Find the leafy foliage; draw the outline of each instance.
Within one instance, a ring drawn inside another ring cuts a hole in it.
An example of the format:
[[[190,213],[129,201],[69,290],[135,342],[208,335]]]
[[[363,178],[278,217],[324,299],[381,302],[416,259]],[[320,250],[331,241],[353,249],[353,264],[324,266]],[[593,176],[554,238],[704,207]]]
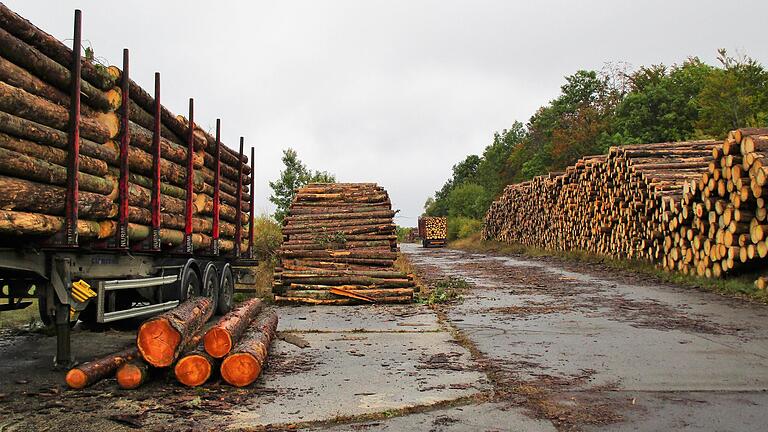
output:
[[[724,50],[719,50],[719,66],[708,65],[694,56],[678,65],[654,65],[631,71],[624,65],[608,65],[600,71],[581,70],[566,77],[559,96],[537,110],[525,125],[516,121],[510,129],[494,134],[493,141],[480,156],[470,155],[454,166],[452,176],[425,204],[425,214],[432,216],[449,216],[449,237],[458,238],[461,227],[472,226],[465,221],[482,219],[489,205],[502,191],[506,184],[528,180],[539,175],[562,170],[584,156],[605,153],[610,146],[634,143],[664,142],[711,138],[723,138],[730,130],[741,127],[763,127],[768,125],[768,71],[758,62],[746,56],[733,58]]]
[[[273,191],[270,201],[277,206],[274,217],[278,222],[282,222],[287,214],[290,205],[298,189],[310,183],[335,183],[336,180],[334,175],[325,171],[311,171],[299,159],[295,150],[290,148],[283,151],[282,161],[285,168],[281,171],[279,179],[269,184]]]

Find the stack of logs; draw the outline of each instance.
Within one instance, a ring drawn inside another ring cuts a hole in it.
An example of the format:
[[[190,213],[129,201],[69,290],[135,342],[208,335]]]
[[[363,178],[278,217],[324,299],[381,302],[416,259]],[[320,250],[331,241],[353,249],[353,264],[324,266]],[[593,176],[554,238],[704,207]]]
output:
[[[695,178],[685,183],[679,200],[670,204],[663,216],[664,227],[662,264],[664,268],[707,277],[720,277],[729,272],[745,271],[764,269],[768,252],[768,221],[766,203],[768,196],[768,129],[749,128],[732,131],[724,141],[712,149],[710,161],[706,169]],[[756,287],[765,289],[765,277],[756,280]]]
[[[115,236],[118,210],[120,167],[120,140],[125,133],[129,137],[128,166],[128,236],[131,241],[139,241],[150,236],[153,177],[153,137],[156,111],[160,117],[160,238],[163,246],[178,246],[184,239],[187,167],[193,164],[193,246],[201,248],[210,246],[213,227],[216,139],[195,125],[190,138],[189,121],[170,112],[132,80],[122,80],[122,71],[116,67],[105,68],[86,60],[82,64],[79,174],[78,227],[79,237],[84,240],[106,239]],[[61,231],[64,225],[68,151],[68,129],[70,122],[70,102],[72,50],[56,39],[0,4],[0,235],[49,236]],[[243,221],[248,221],[250,172],[246,158],[221,145],[220,160],[220,250],[233,251],[237,216]],[[127,88],[129,96],[126,111],[121,108],[124,91],[120,88]],[[238,189],[242,192],[241,211],[236,210]],[[194,152],[188,155],[189,140],[193,142]],[[156,95],[159,91],[159,76],[156,75]]]
[[[333,184],[310,184],[298,190],[284,221],[283,231],[284,241],[277,253],[281,263],[275,271],[273,290],[277,301],[318,304],[392,303],[412,301],[415,286],[412,275],[394,270],[394,264],[398,254],[393,213],[387,191],[373,183],[337,183]]]
[[[210,298],[199,297],[188,300],[172,310],[148,320],[139,327],[136,344],[123,350],[73,368],[66,374],[66,382],[70,388],[81,389],[114,375],[119,386],[124,389],[136,389],[153,376],[159,376],[171,371],[179,382],[190,387],[200,386],[210,380],[218,367],[222,378],[231,385],[241,387],[251,384],[258,378],[266,361],[270,345],[275,336],[278,318],[274,311],[264,310],[263,303],[258,299],[252,299],[242,303],[206,330],[206,324],[213,315],[214,305]]]
[[[765,237],[768,232],[765,209],[768,130],[749,129],[733,131],[725,141],[701,141],[630,145],[611,148],[608,155],[584,157],[564,172],[537,177],[527,182],[507,186],[499,199],[492,204],[485,218],[483,238],[555,250],[582,250],[611,257],[640,259],[658,263],[665,268],[710,277],[719,277],[729,270],[755,263],[765,265],[766,248]]]

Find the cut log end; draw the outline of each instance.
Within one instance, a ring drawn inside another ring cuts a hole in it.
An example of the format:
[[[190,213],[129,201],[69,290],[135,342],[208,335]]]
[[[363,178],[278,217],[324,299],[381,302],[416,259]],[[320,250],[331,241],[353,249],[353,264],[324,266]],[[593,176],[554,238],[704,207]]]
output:
[[[217,327],[213,327],[204,335],[204,343],[205,351],[214,358],[222,358],[232,350],[233,342],[229,332],[223,329]]]
[[[248,353],[236,353],[229,356],[222,362],[221,369],[221,374],[225,381],[231,385],[238,387],[243,387],[249,385],[255,381],[261,372],[261,364],[254,356]]]
[[[159,319],[146,322],[139,328],[137,340],[137,346],[142,356],[147,362],[156,367],[167,367],[171,365],[175,358],[177,348],[181,342],[182,337],[177,330],[172,327],[166,320]]]
[[[190,387],[194,387],[202,385],[210,378],[212,370],[211,365],[207,359],[200,355],[191,354],[193,355],[188,355],[178,361],[174,369],[175,375],[179,382]]]
[[[128,363],[124,365],[117,371],[116,376],[117,382],[120,388],[125,389],[135,389],[142,385],[146,381],[148,373],[147,368],[135,363]]]
[[[75,368],[68,371],[65,380],[68,386],[73,389],[82,389],[86,387],[88,383],[88,378],[86,374],[80,369]]]

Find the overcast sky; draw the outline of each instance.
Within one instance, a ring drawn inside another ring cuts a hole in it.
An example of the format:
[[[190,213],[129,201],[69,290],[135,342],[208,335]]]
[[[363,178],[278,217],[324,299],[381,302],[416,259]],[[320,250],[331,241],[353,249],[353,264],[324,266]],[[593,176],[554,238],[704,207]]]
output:
[[[71,39],[74,8],[83,9],[83,37],[105,63],[118,64],[124,46],[131,50],[131,76],[151,93],[154,71],[162,72],[163,104],[176,113],[186,115],[188,97],[196,98],[195,121],[212,130],[217,117],[221,118],[224,142],[234,149],[240,135],[256,148],[256,207],[263,212],[272,212],[268,182],[279,176],[281,151],[292,146],[310,168],[330,171],[344,182],[378,182],[388,190],[401,225],[414,226],[426,200],[451,174],[451,166],[469,154],[480,154],[495,132],[510,126],[516,119],[525,122],[538,107],[557,96],[564,77],[580,69],[601,69],[606,62],[626,62],[633,66],[680,62],[693,54],[714,65],[717,47],[743,52],[768,65],[768,38],[757,17],[768,17],[768,1],[742,1],[416,1],[133,1],[5,0],[10,8],[60,39]]]

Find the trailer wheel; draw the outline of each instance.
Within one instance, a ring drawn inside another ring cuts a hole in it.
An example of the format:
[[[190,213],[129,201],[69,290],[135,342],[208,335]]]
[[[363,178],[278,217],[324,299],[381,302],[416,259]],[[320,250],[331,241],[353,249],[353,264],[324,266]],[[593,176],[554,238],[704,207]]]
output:
[[[179,296],[180,301],[183,302],[189,298],[199,296],[201,293],[201,283],[199,277],[192,267],[193,266],[187,266],[182,277]]]
[[[214,305],[218,305],[219,292],[220,280],[218,273],[214,264],[210,262],[206,267],[204,272],[202,290],[203,295],[211,298]]]
[[[222,271],[219,294],[217,305],[217,309],[219,314],[223,315],[229,312],[233,308],[234,286],[234,278],[229,264],[227,264]]]

